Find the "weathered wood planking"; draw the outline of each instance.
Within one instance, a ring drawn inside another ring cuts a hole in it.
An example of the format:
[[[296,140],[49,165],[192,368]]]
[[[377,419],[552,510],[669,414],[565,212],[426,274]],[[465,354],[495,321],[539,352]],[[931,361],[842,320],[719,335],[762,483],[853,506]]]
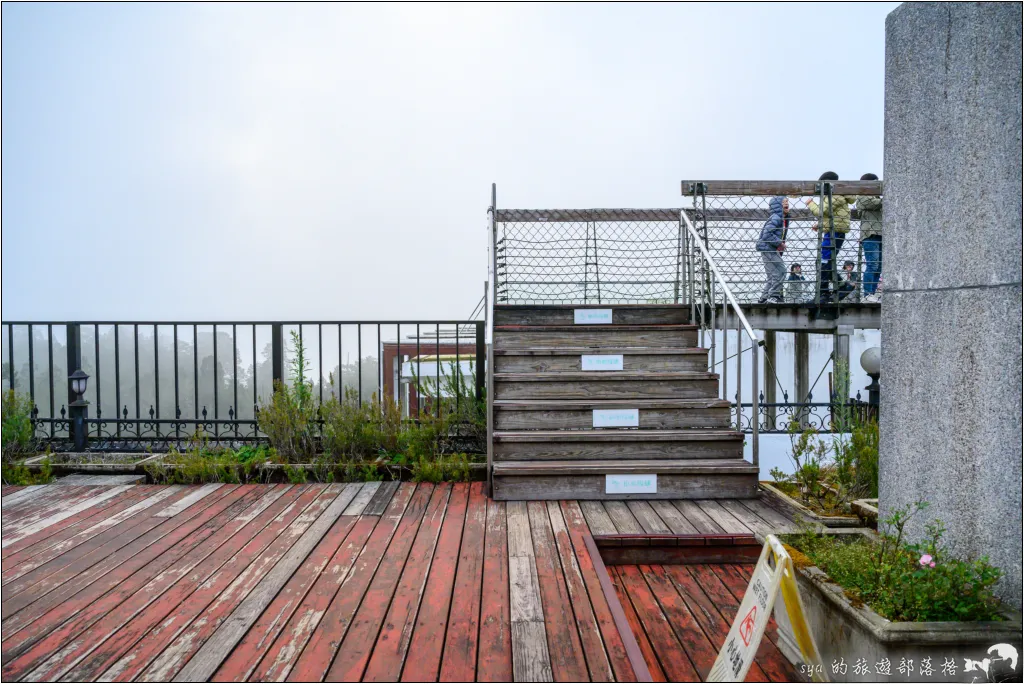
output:
[[[398,586],[403,570],[411,552],[425,513],[431,517],[438,507],[443,509],[446,498],[429,484],[419,484],[368,588],[325,678],[331,681],[357,681],[361,679],[386,613],[390,599]]]
[[[473,482],[470,487],[469,504],[466,517],[453,595],[459,597],[460,609],[449,617],[440,674],[441,681],[471,681],[475,679],[478,642],[480,609],[482,602],[482,577],[486,522],[487,499],[483,482]]]
[[[450,615],[452,596],[469,496],[469,484],[457,483],[452,486],[446,515],[443,523],[414,627],[410,643],[402,669],[401,680],[415,682],[436,681],[439,673],[446,629]]]
[[[328,564],[334,561],[358,518],[343,514],[328,532],[270,605],[211,678],[218,682],[225,676],[232,681],[242,681],[247,679],[292,617],[309,592],[320,579]],[[357,494],[361,486],[357,484],[348,484],[352,497]]]
[[[613,615],[606,585],[610,583],[599,554],[592,553],[590,533],[579,503],[574,501],[563,501],[559,504],[577,561],[579,569],[584,581],[616,681],[622,682],[637,681],[638,675],[627,647],[620,629],[625,629]]]
[[[536,567],[530,522],[526,503],[522,501],[509,501],[506,507],[507,521],[509,533],[509,570],[511,635],[514,677],[516,681],[553,681],[553,677],[538,576]]]
[[[414,492],[415,485],[403,484],[396,492],[372,532],[355,564],[336,593],[327,609],[319,618],[317,627],[313,629],[303,650],[292,666],[287,676],[287,681],[321,681],[325,675],[373,578]]]
[[[361,487],[352,501],[342,514],[346,516],[357,516],[361,515],[383,482],[376,481],[372,482],[363,483]]]
[[[184,555],[218,527],[207,523],[244,500],[245,493],[228,488],[213,496],[113,554],[67,583],[38,598],[23,610],[7,615],[3,623],[4,635],[3,663],[23,653],[41,638],[52,633],[59,626],[62,631],[74,630],[77,624],[88,623],[89,617],[78,615],[81,611],[91,612],[97,619],[119,601]],[[167,551],[156,542],[160,540],[167,544]],[[253,501],[257,497],[254,491],[249,496]]]
[[[550,520],[547,514],[547,507],[544,502],[532,501],[527,504],[533,541],[535,562],[542,600],[544,618],[553,677],[555,681],[585,681],[588,677],[588,671],[571,604],[560,559],[556,549]]]
[[[574,325],[574,311],[578,309],[612,309],[612,324],[686,324],[690,322],[690,311],[688,305],[632,305],[628,304],[608,305],[500,305],[496,304],[494,308],[494,322],[496,326],[511,325],[560,325],[565,326]],[[678,210],[674,218],[679,219]]]
[[[476,680],[483,682],[499,682],[512,681],[513,675],[511,640],[511,622],[509,590],[507,525],[505,503],[488,501],[483,568],[478,657],[476,671]]]
[[[451,484],[442,484],[435,488],[402,573],[401,579],[394,593],[365,670],[362,675],[362,681],[397,681],[410,644],[419,606],[423,595],[451,491]]]
[[[288,551],[277,565],[268,573],[203,646],[175,676],[174,681],[204,681],[209,679],[227,654],[237,644],[300,564],[306,557],[323,535],[335,522],[351,501],[351,496],[344,496],[345,488],[341,484],[334,487],[335,498],[327,508],[309,527]]]
[[[337,494],[322,486],[312,486],[297,500],[296,505],[280,515],[258,532],[191,592],[184,601],[160,619],[159,628],[150,632],[102,674],[103,679],[114,680],[168,681],[224,621],[230,613],[289,550],[295,542],[323,512]],[[80,676],[87,679],[90,673],[80,672]],[[193,622],[201,614],[204,619]]]
[[[49,528],[83,513],[95,513],[90,510],[101,506],[106,502],[130,491],[135,485],[121,485],[111,487],[88,498],[77,501],[62,507],[59,511],[37,521],[4,532],[0,545],[5,549],[14,545],[42,532]]]
[[[718,378],[705,373],[689,372],[682,373],[656,372],[642,373],[621,371],[589,371],[576,378],[568,373],[494,373],[495,400],[559,399],[626,400],[634,398],[694,400],[716,398],[718,391]]]
[[[635,611],[623,584],[623,579],[619,572],[618,566],[610,566],[608,570],[610,579],[617,594],[624,614],[637,643],[648,669],[652,682],[668,682],[659,660]]]
[[[227,526],[232,526],[231,535],[245,524],[233,520],[239,511],[249,507],[266,494],[255,487],[227,487],[219,492],[225,494],[218,501],[201,512],[193,521],[196,525],[182,526],[187,533],[173,549],[173,553],[159,555],[144,566],[144,570],[109,586],[96,582],[104,592],[100,598],[84,604],[67,601],[57,604],[43,618],[25,629],[33,639],[25,642],[32,646],[4,666],[5,674],[17,672],[19,677],[30,670],[34,676],[53,679],[52,674],[66,671],[97,646],[96,642],[74,639],[86,630],[101,637],[115,633],[127,621],[144,609],[215,550],[223,540],[216,535]],[[167,527],[174,524],[176,518],[163,522]],[[75,617],[67,621],[62,620],[68,612]],[[38,628],[39,624],[51,627],[45,631]],[[145,562],[147,554],[138,554]],[[84,593],[88,593],[94,585],[90,585]],[[73,605],[74,611],[64,610]]]

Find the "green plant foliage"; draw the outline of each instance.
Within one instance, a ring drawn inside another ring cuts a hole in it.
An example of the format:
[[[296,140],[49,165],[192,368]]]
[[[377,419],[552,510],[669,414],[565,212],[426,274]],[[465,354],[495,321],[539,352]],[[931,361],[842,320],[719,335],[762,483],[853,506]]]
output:
[[[291,332],[294,356],[290,364],[291,384],[275,382],[271,401],[260,409],[258,416],[259,429],[266,434],[271,445],[285,461],[309,463],[316,450],[317,407],[314,402],[312,383],[306,380],[306,373],[309,365],[304,347],[296,331]]]
[[[876,543],[862,538],[847,543],[836,537],[807,532],[793,540],[793,545],[840,585],[852,600],[865,603],[886,619],[903,622],[942,621],[994,621],[1004,619],[1000,603],[993,593],[993,588],[1001,576],[1001,571],[988,563],[987,556],[970,562],[952,557],[942,542],[945,529],[938,519],[927,525],[925,539],[919,544],[906,544],[905,527],[911,518],[927,508],[925,502],[895,510],[880,526],[880,541]]]
[[[33,403],[27,395],[17,393],[13,390],[9,390],[3,393],[0,405],[0,420],[2,420],[2,462],[7,463],[20,456],[32,453],[33,430],[32,419]]]
[[[54,478],[50,461],[48,457],[40,462],[40,472],[33,472],[25,465],[4,461],[0,466],[2,473],[1,478],[4,485],[13,486],[25,486],[51,483]]]
[[[199,430],[190,440],[185,452],[173,449],[157,463],[144,464],[145,471],[156,484],[245,483],[266,481],[266,472],[262,464],[275,458],[274,451],[263,445],[242,447],[238,450],[210,448],[207,435]]]
[[[436,483],[444,481],[469,481],[471,472],[470,465],[470,460],[467,454],[461,453],[457,453],[435,459],[430,459],[423,457],[412,464],[412,477],[414,481]]]

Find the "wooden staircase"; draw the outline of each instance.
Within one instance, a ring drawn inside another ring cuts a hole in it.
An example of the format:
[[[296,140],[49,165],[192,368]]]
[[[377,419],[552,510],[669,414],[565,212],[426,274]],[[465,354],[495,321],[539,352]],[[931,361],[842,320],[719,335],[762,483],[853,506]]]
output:
[[[746,498],[756,496],[758,468],[742,459],[743,434],[731,429],[729,402],[718,398],[719,376],[707,371],[707,350],[697,347],[697,328],[689,323],[689,307],[676,305],[558,306],[500,305],[494,308],[493,373],[492,495],[497,500]]]

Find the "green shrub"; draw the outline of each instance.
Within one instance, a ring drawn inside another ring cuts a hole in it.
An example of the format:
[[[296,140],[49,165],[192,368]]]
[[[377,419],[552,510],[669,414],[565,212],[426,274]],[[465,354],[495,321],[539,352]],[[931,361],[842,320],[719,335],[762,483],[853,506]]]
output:
[[[144,468],[154,482],[160,484],[244,483],[265,481],[267,475],[262,464],[275,458],[275,452],[263,445],[242,447],[238,450],[210,448],[207,435],[199,430],[190,440],[185,452],[173,448],[158,463],[145,463]]]
[[[22,455],[32,453],[32,448],[34,429],[32,422],[33,403],[27,395],[17,393],[13,390],[9,390],[3,393],[0,409],[2,424],[2,461],[7,463]]]
[[[878,543],[861,538],[847,543],[835,537],[808,532],[793,540],[793,545],[842,587],[852,600],[865,603],[888,620],[904,622],[939,621],[983,621],[1003,619],[1000,603],[992,592],[1002,572],[988,563],[987,556],[971,562],[954,558],[942,544],[944,528],[938,520],[926,526],[925,540],[918,544],[906,544],[904,533],[907,522],[927,506],[924,502],[912,507],[908,506],[896,511],[880,525],[881,537]]]
[[[26,465],[11,463],[4,461],[0,466],[2,473],[2,481],[4,485],[13,486],[24,486],[44,484],[50,483],[54,479],[50,461],[48,457],[40,461],[40,469],[39,473],[33,473]]]
[[[457,453],[433,459],[422,457],[412,464],[412,481],[438,483],[444,481],[469,481],[471,472],[470,465],[470,460],[467,454],[461,453]]]
[[[258,412],[258,428],[266,435],[271,445],[286,462],[310,462],[316,450],[317,408],[314,402],[312,384],[305,377],[308,366],[305,350],[297,333],[292,331],[292,347],[295,355],[291,362],[291,385],[277,381],[270,402]]]

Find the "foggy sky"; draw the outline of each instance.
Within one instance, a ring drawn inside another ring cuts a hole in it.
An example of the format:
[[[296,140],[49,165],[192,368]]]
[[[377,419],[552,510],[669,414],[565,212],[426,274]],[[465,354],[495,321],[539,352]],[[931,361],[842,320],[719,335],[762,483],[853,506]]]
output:
[[[499,207],[680,207],[680,179],[812,179],[828,168],[846,179],[882,170],[884,17],[895,5],[476,5],[8,4],[2,6],[2,303],[4,320],[263,320],[467,317],[482,293],[486,272],[485,214],[492,180],[498,184]]]

